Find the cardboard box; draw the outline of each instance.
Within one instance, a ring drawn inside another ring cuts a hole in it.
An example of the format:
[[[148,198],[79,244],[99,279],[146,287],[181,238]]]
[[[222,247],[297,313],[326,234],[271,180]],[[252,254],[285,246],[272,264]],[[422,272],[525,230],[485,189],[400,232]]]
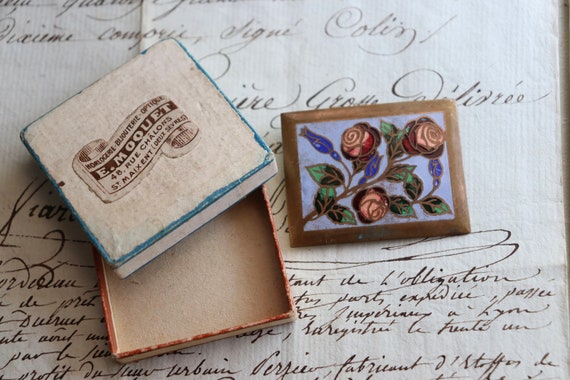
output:
[[[266,193],[260,188],[165,253],[154,262],[126,279],[120,279],[100,257],[96,255],[97,269],[112,353],[120,362],[127,362],[250,331],[291,321],[296,317]]]
[[[73,211],[99,251],[120,277],[126,277],[223,211],[274,175],[277,169],[272,152],[182,45],[174,40],[166,40],[155,45],[31,124],[22,131],[21,139]]]

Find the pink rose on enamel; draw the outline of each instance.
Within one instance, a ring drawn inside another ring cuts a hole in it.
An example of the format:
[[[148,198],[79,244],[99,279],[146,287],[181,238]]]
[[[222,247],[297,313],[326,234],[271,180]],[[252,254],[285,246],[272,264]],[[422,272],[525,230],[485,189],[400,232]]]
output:
[[[362,190],[355,195],[352,201],[353,208],[357,211],[357,216],[360,221],[367,224],[373,223],[383,218],[389,210],[389,199],[384,189],[380,187],[373,187],[368,189]]]
[[[341,150],[344,157],[352,161],[357,160],[364,161],[368,161],[372,156],[381,143],[381,139],[379,131],[368,124],[364,122],[360,122],[344,131],[341,138]]]
[[[402,142],[404,148],[409,154],[416,155],[421,155],[427,158],[434,158],[439,157],[443,153],[445,138],[445,134],[442,128],[438,125],[430,118],[425,116],[418,119],[410,121],[405,127],[406,134]]]

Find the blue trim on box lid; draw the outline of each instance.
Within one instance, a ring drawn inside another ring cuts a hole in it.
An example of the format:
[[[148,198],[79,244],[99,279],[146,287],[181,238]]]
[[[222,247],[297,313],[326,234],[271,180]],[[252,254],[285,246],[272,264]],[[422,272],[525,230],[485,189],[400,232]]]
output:
[[[49,172],[39,157],[29,143],[25,136],[27,127],[20,132],[20,138],[26,148],[45,174],[58,194],[63,200],[80,225],[87,234],[90,239],[92,244],[98,249],[106,259],[110,259],[107,253],[103,248],[98,239],[96,238],[80,216],[64,193],[59,185]]]
[[[168,38],[158,42],[150,47],[140,52],[139,55],[144,55],[155,46],[168,40],[172,40],[177,43],[196,66],[206,77],[241,120],[252,132],[255,140],[261,148],[267,152],[265,157],[263,163],[252,170],[239,179],[215,191],[192,210],[170,224],[148,239],[117,259],[112,259],[108,253],[93,233],[65,195],[63,191],[29,143],[25,135],[30,127],[38,121],[74,97],[79,95],[87,89],[97,83],[98,80],[59,104],[23,128],[20,134],[20,138],[23,143],[34,159],[48,178],[59,195],[68,207],[90,239],[92,243],[109,264],[116,268],[120,267],[142,251],[161,239],[202,211],[235,188],[242,182],[270,164],[274,161],[273,153],[262,138],[243,116],[204,69],[189,52],[183,44],[174,38]],[[124,64],[104,75],[106,76],[117,70],[120,70]]]
[[[263,149],[267,151],[270,156],[274,155],[271,150],[262,138],[257,132],[243,116],[237,108],[229,99],[216,83],[206,71],[199,63],[189,52],[185,46],[179,41],[173,38],[168,38],[157,43],[159,43],[163,41],[172,40],[178,44],[185,52],[187,55],[194,63],[197,67],[206,77],[215,88],[223,97],[228,104],[244,123],[253,133],[256,141]],[[266,160],[274,160],[271,156],[270,158],[266,157]],[[145,50],[144,53],[149,49],[153,46]]]

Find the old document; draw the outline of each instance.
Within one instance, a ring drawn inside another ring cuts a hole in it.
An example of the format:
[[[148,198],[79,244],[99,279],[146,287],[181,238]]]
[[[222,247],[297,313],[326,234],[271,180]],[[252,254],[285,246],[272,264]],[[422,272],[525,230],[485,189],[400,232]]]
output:
[[[162,0],[88,1],[0,0],[0,185],[0,379],[161,379],[165,378],[258,379],[569,379],[568,309],[566,240],[564,223],[562,118],[560,54],[562,31],[569,26],[559,24],[559,13],[568,11],[557,1],[399,1],[220,1]],[[449,98],[457,102],[462,153],[472,233],[462,236],[297,248],[289,247],[283,170],[269,183],[272,205],[299,319],[291,324],[270,328],[121,366],[111,358],[90,244],[76,221],[18,139],[23,127],[160,39],[169,37],[179,39],[268,143],[283,164],[279,113],[402,101]]]

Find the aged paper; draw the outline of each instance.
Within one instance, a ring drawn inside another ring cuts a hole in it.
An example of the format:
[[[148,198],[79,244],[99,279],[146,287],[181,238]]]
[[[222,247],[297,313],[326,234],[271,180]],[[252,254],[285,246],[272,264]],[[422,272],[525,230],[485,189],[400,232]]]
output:
[[[557,1],[467,1],[409,2],[367,1],[250,1],[236,2],[192,1],[50,1],[0,1],[1,126],[0,189],[0,373],[3,379],[115,378],[308,379],[568,379],[568,310],[566,245],[563,209],[559,30]],[[77,223],[19,142],[19,129],[162,37],[178,37],[269,144],[281,162],[280,112],[413,100],[451,98],[457,101],[472,233],[465,236],[291,249],[288,242],[285,192],[282,173],[269,183],[275,216],[299,319],[292,324],[267,329],[127,365],[119,365],[110,358],[90,246]]]

